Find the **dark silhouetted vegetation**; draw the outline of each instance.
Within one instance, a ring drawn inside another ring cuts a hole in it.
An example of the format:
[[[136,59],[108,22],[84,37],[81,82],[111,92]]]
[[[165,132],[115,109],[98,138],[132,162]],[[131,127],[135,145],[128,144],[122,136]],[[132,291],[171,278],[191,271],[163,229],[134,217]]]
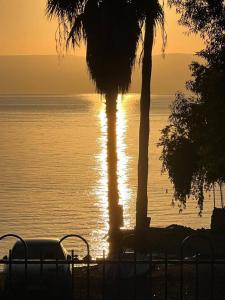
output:
[[[193,195],[196,199],[201,213],[203,209],[204,196],[204,192],[210,190],[217,182],[220,186],[225,180],[225,109],[225,36],[224,32],[225,26],[225,12],[224,1],[220,0],[205,0],[201,1],[183,0],[169,0],[170,4],[176,6],[177,10],[180,14],[180,23],[188,27],[192,32],[199,33],[206,43],[206,48],[197,54],[203,59],[203,63],[193,62],[190,67],[192,72],[193,80],[187,82],[187,89],[193,93],[193,96],[188,97],[183,94],[177,94],[171,110],[171,114],[169,118],[169,125],[163,129],[160,144],[163,148],[161,158],[163,162],[163,170],[168,172],[170,179],[174,186],[174,199],[180,201],[185,208],[187,198]]]
[[[97,91],[106,95],[110,93],[116,94],[127,92],[131,81],[131,74],[135,61],[136,55],[136,51],[141,32],[140,26],[136,14],[136,9],[131,1],[118,0],[116,1],[80,0],[75,1],[69,0],[65,1],[55,0],[48,0],[48,15],[55,16],[59,19],[59,25],[61,29],[58,35],[59,43],[66,40],[67,46],[71,45],[75,47],[80,45],[81,40],[84,40],[86,44],[86,59],[91,78],[95,83]]]
[[[117,162],[116,139],[116,104],[118,93],[123,93],[127,92],[131,82],[132,69],[135,63],[136,52],[141,33],[141,27],[138,19],[136,15],[136,8],[132,1],[119,0],[113,1],[85,0],[47,0],[47,12],[50,17],[54,16],[58,18],[59,27],[58,36],[58,43],[60,47],[65,42],[68,48],[71,44],[74,49],[83,40],[86,45],[86,61],[90,75],[96,86],[96,90],[105,96],[106,100],[106,107],[108,130],[107,144],[108,153],[107,157],[109,178],[108,183],[109,219],[110,225],[109,239],[111,240],[111,247],[118,242],[113,243],[119,233],[119,229],[122,223],[121,218],[117,215],[121,212],[119,204],[119,197],[117,179]]]
[[[141,108],[139,148],[138,179],[137,206],[137,228],[145,228],[147,223],[147,209],[148,199],[147,195],[148,165],[149,123],[150,99],[150,87],[152,64],[152,50],[155,33],[155,28],[157,23],[163,24],[164,18],[163,10],[158,0],[146,1],[134,0],[130,1],[124,0],[107,1],[91,0],[69,0],[65,1],[61,0],[47,0],[47,12],[50,17],[54,16],[58,18],[59,23],[58,40],[60,46],[65,40],[68,48],[70,44],[74,47],[79,46],[81,40],[84,40],[86,44],[86,59],[90,75],[96,86],[97,91],[106,96],[107,113],[110,113],[108,108],[114,106],[109,102],[116,102],[118,93],[123,93],[127,92],[131,82],[131,76],[136,57],[137,47],[142,38],[142,32],[144,28],[145,33],[143,41],[142,87],[140,104]],[[119,229],[118,217],[114,217],[112,223],[112,228]],[[112,109],[111,113],[116,113],[116,109]],[[118,198],[118,191],[114,196]],[[108,161],[113,158],[108,156]],[[112,201],[118,203],[118,199]],[[113,129],[107,132],[113,132]],[[109,141],[108,145],[113,143]]]

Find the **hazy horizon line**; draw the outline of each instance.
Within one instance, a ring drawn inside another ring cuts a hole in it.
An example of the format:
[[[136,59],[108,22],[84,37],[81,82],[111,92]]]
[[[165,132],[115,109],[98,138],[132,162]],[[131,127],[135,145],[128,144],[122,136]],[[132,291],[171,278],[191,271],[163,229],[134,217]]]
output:
[[[62,54],[64,55],[56,54],[0,54],[0,57],[22,57],[27,56],[25,57],[34,56],[48,57],[50,56],[65,57],[69,57],[71,56],[79,58],[85,58],[85,56],[72,54]],[[196,55],[196,53],[182,52],[168,52],[170,53],[153,54],[153,56],[174,55]]]
[[[77,93],[73,94],[67,93],[69,94],[63,93],[48,93],[50,94],[42,93],[4,93],[0,93],[0,97],[5,97],[5,96],[9,97],[14,96],[22,97],[27,96],[27,97],[32,96],[39,97],[43,96],[44,97],[52,97],[56,96],[61,97],[72,97],[80,95],[101,95],[97,92],[86,92],[82,93]],[[157,96],[175,96],[175,94],[171,93],[172,94],[168,94],[162,93],[164,94],[157,93],[153,93],[150,95],[154,97]],[[139,95],[142,93],[140,92],[129,92],[124,94],[122,95],[124,96],[135,95]],[[188,93],[185,94],[189,95]],[[119,95],[121,94],[120,92]],[[103,96],[104,98],[104,95]]]

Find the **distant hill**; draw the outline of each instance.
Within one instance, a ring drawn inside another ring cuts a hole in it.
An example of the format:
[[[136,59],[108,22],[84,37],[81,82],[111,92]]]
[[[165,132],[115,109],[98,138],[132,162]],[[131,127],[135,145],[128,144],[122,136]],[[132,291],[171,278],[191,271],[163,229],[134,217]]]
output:
[[[73,56],[66,56],[60,59],[56,56],[0,56],[0,94],[66,94],[89,93],[95,92],[95,88],[90,79],[85,62],[85,58]],[[190,80],[190,72],[188,66],[195,57],[190,54],[167,54],[164,59],[160,54],[153,57],[153,71],[152,94],[174,94],[177,90],[181,91],[185,91],[185,81]],[[138,64],[134,72],[132,85],[130,91],[136,93],[140,92],[140,70]]]

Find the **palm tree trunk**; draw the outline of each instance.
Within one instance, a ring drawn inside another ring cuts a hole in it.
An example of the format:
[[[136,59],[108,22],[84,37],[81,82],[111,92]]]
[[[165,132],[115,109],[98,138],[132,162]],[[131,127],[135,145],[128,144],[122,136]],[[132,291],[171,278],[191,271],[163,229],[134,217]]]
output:
[[[136,206],[136,229],[140,230],[144,229],[148,227],[147,208],[148,210],[148,194],[147,190],[148,186],[148,153],[149,141],[150,125],[149,116],[151,101],[151,84],[152,62],[152,52],[154,36],[154,25],[151,19],[147,17],[145,25],[144,49],[142,65],[142,84],[140,104],[140,117],[139,140],[139,147],[138,170],[138,186]]]
[[[109,218],[109,231],[110,255],[113,255],[118,252],[120,241],[119,243],[120,237],[120,228],[122,225],[122,218],[121,207],[119,204],[118,177],[117,179],[117,134],[116,130],[117,116],[117,93],[108,93],[106,96],[106,105],[107,127],[107,152],[108,174],[108,196]]]

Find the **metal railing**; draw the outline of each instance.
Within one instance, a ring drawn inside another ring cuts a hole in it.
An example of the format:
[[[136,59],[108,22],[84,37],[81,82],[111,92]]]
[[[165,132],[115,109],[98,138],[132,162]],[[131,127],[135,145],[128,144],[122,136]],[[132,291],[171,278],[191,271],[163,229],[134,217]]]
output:
[[[45,259],[41,256],[40,259],[30,259],[26,243],[20,236],[10,234],[0,237],[0,241],[5,238],[10,237],[14,237],[20,240],[24,247],[24,258],[20,259],[15,259],[12,254],[12,250],[9,250],[9,254],[7,258],[0,260],[0,266],[4,267],[0,277],[0,282],[1,290],[0,299],[66,299],[70,300],[74,299],[97,300],[103,299],[112,300],[143,300],[147,299],[166,300],[190,300],[194,299],[199,300],[215,299],[221,300],[225,299],[225,258],[216,258],[212,242],[204,236],[196,235],[189,236],[181,243],[179,257],[173,257],[166,253],[159,255],[153,253],[141,254],[135,251],[121,253],[115,258],[107,259],[104,250],[101,259],[91,259],[90,255],[89,244],[82,236],[73,234],[64,237],[60,240],[60,244],[68,238],[77,238],[82,240],[86,244],[87,252],[84,259],[79,259],[72,250],[70,257],[63,259]],[[194,239],[205,239],[209,246],[209,251],[207,256],[201,256],[198,252],[188,257],[184,255],[186,246]]]

